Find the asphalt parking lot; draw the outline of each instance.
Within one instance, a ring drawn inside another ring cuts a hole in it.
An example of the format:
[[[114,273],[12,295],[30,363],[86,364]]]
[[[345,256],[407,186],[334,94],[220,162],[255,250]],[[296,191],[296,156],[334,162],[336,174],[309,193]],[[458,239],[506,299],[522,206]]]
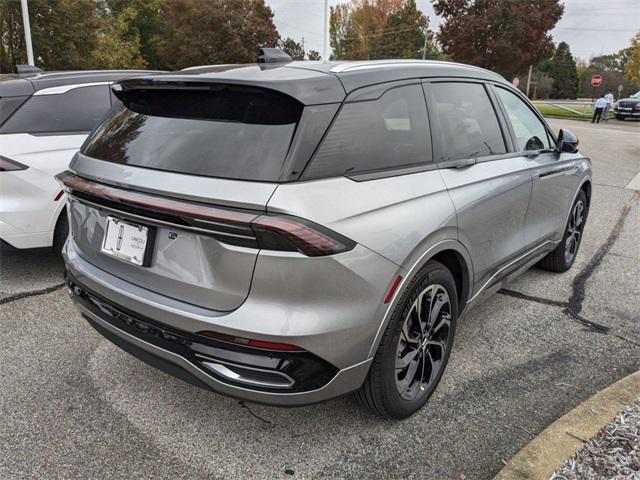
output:
[[[640,122],[597,124],[552,119],[553,128],[568,127],[580,138],[581,148],[593,159],[594,185],[591,211],[576,265],[562,276],[534,269],[470,313],[459,326],[454,351],[442,381],[427,407],[414,417],[401,422],[381,420],[362,409],[350,396],[310,407],[285,409],[246,404],[190,386],[142,363],[103,339],[77,314],[62,287],[62,264],[48,250],[25,252],[2,248],[0,259],[0,478],[379,478],[474,479],[490,479],[513,454],[557,418],[603,388],[640,367],[640,176]]]

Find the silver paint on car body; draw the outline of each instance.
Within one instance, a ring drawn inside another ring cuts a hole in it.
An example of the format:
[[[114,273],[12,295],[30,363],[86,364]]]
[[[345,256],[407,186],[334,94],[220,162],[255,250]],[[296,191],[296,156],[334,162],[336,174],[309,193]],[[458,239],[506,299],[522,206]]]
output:
[[[69,272],[90,290],[121,307],[187,332],[207,330],[235,336],[296,345],[336,366],[340,371],[325,387],[301,394],[261,392],[223,383],[182,357],[130,335],[105,321],[103,327],[148,351],[182,366],[215,390],[248,399],[286,405],[310,403],[346,393],[360,387],[391,316],[413,278],[428,261],[441,254],[454,252],[463,265],[461,275],[469,287],[458,308],[472,307],[548,253],[561,238],[571,206],[584,183],[590,180],[590,162],[579,154],[546,152],[533,156],[514,153],[448,165],[378,174],[273,183],[229,180],[158,171],[91,159],[79,153],[70,168],[80,176],[120,187],[195,202],[297,216],[333,230],[357,243],[353,250],[325,257],[308,257],[300,253],[231,247],[211,237],[173,225],[158,225],[158,243],[153,265],[142,272],[115,259],[101,258],[96,248],[104,228],[105,212],[72,200],[71,215],[74,235],[63,250]],[[398,81],[401,74],[386,64],[347,64],[337,72],[349,80],[344,89],[351,92],[363,82],[363,72],[374,75],[379,67],[383,81]],[[202,83],[211,75],[218,81],[240,78],[246,84],[258,70],[254,67],[192,73]],[[319,121],[309,126],[318,140],[338,106],[315,107]],[[433,69],[449,75],[471,75],[459,65],[434,65]],[[324,84],[332,87],[332,101],[339,97],[332,84],[313,74],[313,102]],[[279,89],[289,91],[284,70],[264,76],[276,79]],[[497,83],[497,75],[473,69],[474,78]],[[383,302],[397,276],[403,277],[389,303]],[[297,146],[297,137],[291,150],[300,149],[310,156],[315,142]],[[400,63],[409,72],[413,63]],[[336,65],[313,67],[328,70]],[[293,63],[289,70],[303,68]]]

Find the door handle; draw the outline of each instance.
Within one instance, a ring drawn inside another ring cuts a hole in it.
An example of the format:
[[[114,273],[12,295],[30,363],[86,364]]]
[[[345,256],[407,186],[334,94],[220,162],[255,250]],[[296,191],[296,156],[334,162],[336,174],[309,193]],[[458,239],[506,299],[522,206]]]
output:
[[[475,158],[469,158],[465,159],[453,160],[437,163],[439,168],[463,168],[471,166],[477,163]]]
[[[542,179],[544,178],[548,178],[559,175],[570,175],[575,174],[578,170],[577,166],[571,165],[570,166],[539,172],[537,176]]]

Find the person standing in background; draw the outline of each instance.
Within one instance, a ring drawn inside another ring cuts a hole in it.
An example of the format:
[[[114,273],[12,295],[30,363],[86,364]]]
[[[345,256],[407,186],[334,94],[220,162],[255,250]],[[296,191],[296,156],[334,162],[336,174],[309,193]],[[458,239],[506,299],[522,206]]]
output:
[[[614,100],[614,97],[611,91],[607,91],[606,95],[604,97],[606,104],[602,113],[602,118],[604,122],[608,122],[609,114],[612,104]]]
[[[606,106],[606,101],[604,97],[601,97],[596,100],[594,112],[591,123],[595,123],[593,122],[599,123],[602,117],[602,115],[603,111]]]

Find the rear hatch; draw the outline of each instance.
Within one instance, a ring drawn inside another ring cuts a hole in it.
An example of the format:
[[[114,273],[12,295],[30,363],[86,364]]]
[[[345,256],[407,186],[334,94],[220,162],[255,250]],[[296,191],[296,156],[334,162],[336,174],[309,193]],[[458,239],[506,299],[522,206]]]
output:
[[[304,106],[292,97],[269,89],[225,84],[191,85],[181,82],[122,90],[117,94],[124,104],[115,107],[110,116],[89,138],[70,166],[70,171],[62,180],[70,194],[70,217],[74,246],[81,257],[98,267],[143,288],[202,307],[222,311],[232,310],[241,305],[248,293],[258,252],[255,233],[248,223],[262,215],[282,173]],[[144,253],[135,259],[117,254],[116,249],[129,241],[143,245]],[[139,227],[140,237],[130,229]]]

